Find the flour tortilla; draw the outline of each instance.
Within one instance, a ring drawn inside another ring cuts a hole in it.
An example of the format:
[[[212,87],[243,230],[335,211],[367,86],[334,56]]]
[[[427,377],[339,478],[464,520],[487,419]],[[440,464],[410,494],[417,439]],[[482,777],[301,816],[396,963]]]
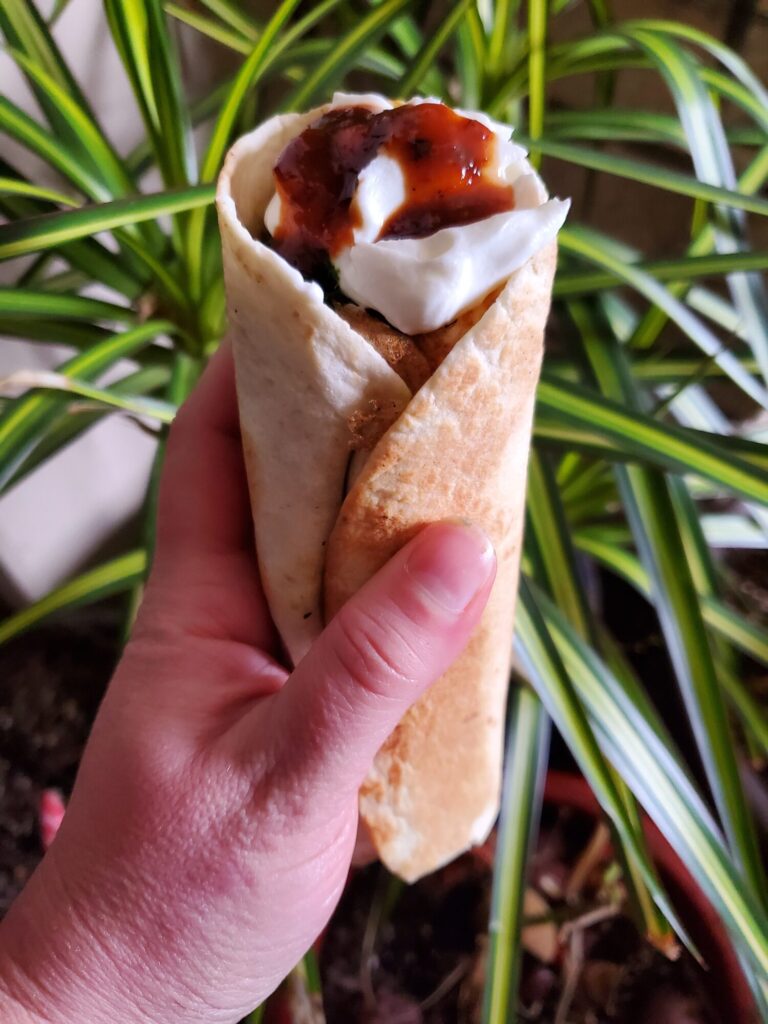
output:
[[[524,518],[525,484],[533,409],[556,258],[554,242],[512,275],[494,301],[481,305],[459,338],[455,328],[436,335],[431,348],[442,362],[414,396],[365,336],[323,303],[321,291],[256,239],[273,189],[271,169],[286,143],[326,110],[326,106],[307,113],[274,118],[237,143],[227,158],[217,191],[230,328],[236,362],[240,410],[259,561],[270,608],[291,659],[299,660],[323,624],[406,542],[430,521],[459,517],[483,526],[497,548],[498,574],[487,609],[464,654],[406,716],[383,747],[361,792],[360,810],[379,855],[392,871],[411,882],[486,839],[498,810],[505,701],[510,668],[515,601]],[[376,440],[345,499],[344,487],[351,449],[360,446],[355,427],[361,417],[375,420]]]
[[[381,355],[324,303],[322,291],[253,236],[261,234],[263,214],[273,190],[272,168],[284,146],[318,116],[318,112],[275,117],[236,143],[228,155],[218,183],[217,200],[222,245],[229,328],[235,359],[239,410],[260,570],[268,604],[290,660],[296,665],[322,629],[322,582],[326,543],[343,500],[346,472],[355,439],[354,428],[361,416],[377,415],[391,423],[410,398],[410,391]]]

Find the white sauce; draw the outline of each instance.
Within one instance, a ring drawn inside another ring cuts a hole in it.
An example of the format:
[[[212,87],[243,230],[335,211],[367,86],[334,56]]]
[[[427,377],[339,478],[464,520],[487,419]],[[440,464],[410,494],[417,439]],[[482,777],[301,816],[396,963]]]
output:
[[[497,135],[496,158],[488,173],[515,188],[515,208],[469,224],[444,228],[425,238],[376,240],[385,222],[405,201],[404,180],[398,161],[382,153],[361,171],[354,200],[361,215],[361,225],[354,230],[354,243],[333,257],[342,291],[361,306],[376,310],[403,333],[413,334],[431,331],[455,319],[458,314],[470,308],[517,270],[554,238],[565,220],[571,201],[555,199],[542,201],[546,190],[526,159],[526,151],[511,141],[512,127],[495,122],[480,112],[456,112],[483,123]],[[377,95],[351,95],[336,93],[331,106],[364,105],[378,111],[392,107],[391,102]],[[280,222],[281,202],[276,192],[265,211],[265,228],[273,236]]]

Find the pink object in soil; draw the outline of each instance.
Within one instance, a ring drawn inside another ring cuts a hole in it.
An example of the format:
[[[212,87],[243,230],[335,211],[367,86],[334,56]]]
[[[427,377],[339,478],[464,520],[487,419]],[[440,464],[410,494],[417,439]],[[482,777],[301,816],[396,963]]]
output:
[[[65,813],[65,805],[61,795],[56,789],[46,789],[41,795],[39,807],[39,825],[42,844],[45,851],[49,848],[58,831]]]

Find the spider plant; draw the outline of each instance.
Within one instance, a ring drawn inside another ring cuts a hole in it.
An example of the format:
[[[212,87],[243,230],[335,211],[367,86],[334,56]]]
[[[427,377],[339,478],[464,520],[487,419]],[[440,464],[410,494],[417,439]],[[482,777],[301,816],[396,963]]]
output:
[[[768,718],[744,680],[746,664],[768,665],[768,630],[745,601],[722,550],[768,545],[768,458],[753,416],[768,409],[768,298],[760,272],[768,268],[768,252],[750,249],[749,228],[768,212],[768,94],[743,59],[714,38],[685,24],[656,20],[616,21],[606,0],[472,0],[429,4],[406,0],[283,0],[267,18],[255,18],[233,0],[104,0],[104,13],[146,130],[143,142],[126,156],[118,152],[56,44],[53,22],[67,5],[60,0],[48,22],[31,0],[3,0],[0,33],[38,105],[31,116],[0,94],[0,132],[43,160],[52,172],[43,186],[0,158],[0,260],[18,260],[15,283],[0,289],[0,333],[41,344],[65,344],[73,354],[53,373],[16,375],[11,383],[24,391],[0,411],[0,488],[7,490],[105,416],[122,414],[155,426],[160,461],[164,431],[225,331],[225,309],[213,199],[215,177],[231,139],[276,111],[304,109],[341,87],[371,86],[395,97],[421,91],[510,122],[545,174],[586,171],[586,194],[561,234],[551,347],[540,385],[529,481],[528,524],[516,635],[517,673],[509,708],[507,763],[495,879],[483,1020],[488,1024],[516,1020],[519,934],[528,850],[536,834],[550,725],[560,731],[611,823],[630,902],[640,927],[661,950],[688,941],[645,847],[640,806],[679,853],[723,920],[763,1016],[768,1021],[768,913],[765,878],[753,814],[742,784],[743,770],[768,754]],[[695,741],[698,762],[686,764],[601,610],[593,580],[618,575],[652,606]],[[152,550],[154,482],[148,488],[143,545],[81,575],[0,624],[3,642],[58,610],[123,592],[135,609]],[[629,202],[641,202],[647,219],[663,218],[669,192],[687,209],[689,226],[663,261],[593,226],[589,202],[620,178]],[[189,102],[176,47],[179,32],[198,32],[228,51],[230,71],[203,100]],[[623,76],[639,74],[664,85],[668,109],[616,106]],[[564,32],[564,16],[582,8],[582,30]],[[128,356],[134,368],[104,384],[104,375]]]

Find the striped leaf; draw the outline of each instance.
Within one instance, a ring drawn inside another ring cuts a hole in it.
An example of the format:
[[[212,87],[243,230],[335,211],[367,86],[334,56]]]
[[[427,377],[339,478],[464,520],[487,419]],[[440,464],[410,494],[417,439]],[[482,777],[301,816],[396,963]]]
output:
[[[8,259],[90,236],[99,232],[112,230],[126,225],[135,224],[180,212],[210,205],[214,197],[214,188],[209,185],[181,190],[152,194],[84,207],[74,210],[49,214],[0,226],[0,260]]]
[[[727,274],[742,270],[768,271],[768,251],[722,254],[692,255],[677,259],[659,260],[630,264],[634,267],[658,281],[687,281],[701,277]],[[579,296],[606,289],[620,287],[624,282],[612,271],[565,271],[557,274],[553,294],[559,298]]]
[[[515,136],[523,144],[533,145],[544,154],[567,162],[633,181],[653,186],[662,190],[755,213],[764,216],[768,215],[768,199],[739,192],[733,189],[710,184],[695,177],[640,161],[545,138],[529,139],[519,133]]]
[[[63,398],[48,393],[33,393],[12,403],[0,418],[0,489],[6,485],[21,462],[40,442],[47,428],[61,410]],[[140,326],[115,335],[79,354],[58,368],[58,373],[88,381],[93,380],[121,359],[132,355],[149,344],[160,335],[174,331],[173,324],[163,321],[148,321]]]
[[[289,110],[303,110],[315,100],[321,92],[327,92],[335,83],[339,82],[345,72],[363,49],[379,39],[407,5],[408,0],[385,0],[355,24],[353,28],[337,41],[337,46],[327,59],[322,61],[289,98],[285,108]]]
[[[192,183],[196,173],[190,123],[186,105],[183,100],[178,59],[172,39],[166,28],[160,0],[105,0],[105,7],[113,37],[132,86],[166,186],[170,188],[178,188]]]
[[[96,407],[83,403],[71,402],[50,423],[38,445],[20,462],[7,485],[9,489],[13,487],[38,467],[72,443],[113,411],[108,404]],[[143,367],[119,379],[107,389],[109,393],[134,397],[164,390],[167,386],[170,376],[169,366],[158,364]]]
[[[647,812],[684,862],[730,929],[735,944],[749,955],[757,977],[764,976],[768,968],[768,920],[758,903],[750,897],[743,878],[734,868],[721,835],[706,806],[677,760],[661,740],[656,722],[632,700],[628,692],[588,646],[570,628],[554,604],[538,592],[535,599],[543,617],[538,624],[562,660],[563,666],[587,712],[603,749]]]
[[[670,88],[681,123],[686,133],[697,175],[703,181],[733,189],[736,178],[730,153],[719,116],[698,73],[697,66],[665,33],[634,25],[624,31],[653,61]],[[768,381],[768,292],[758,275],[734,275],[729,281],[732,297],[745,323],[749,325],[751,344],[764,378]],[[744,220],[720,204],[717,209],[719,215],[715,231],[715,245],[721,251],[731,251],[745,246]]]
[[[713,656],[691,572],[689,558],[679,557],[685,546],[676,517],[671,487],[660,473],[640,467],[614,467],[614,471],[634,540],[652,583],[652,597],[697,743],[698,751],[732,849],[754,894],[763,899],[765,881],[754,827],[743,792],[731,734]],[[639,400],[632,388],[620,348],[590,331],[583,339],[588,358],[601,388],[615,397],[620,395],[630,408],[638,408]]]
[[[173,421],[177,408],[170,403],[153,398],[96,387],[76,377],[52,371],[33,370],[15,372],[4,378],[0,378],[0,395],[7,394],[13,395],[19,390],[27,391],[41,389],[86,399],[91,403],[128,413],[135,417],[153,420],[160,423],[169,424]]]
[[[626,849],[630,851],[645,883],[659,908],[686,944],[691,945],[684,929],[656,878],[655,870],[643,846],[639,843],[635,823],[628,814],[614,776],[599,746],[581,699],[574,688],[573,672],[569,672],[546,625],[539,606],[542,599],[523,578],[520,585],[517,625],[516,650],[526,677],[533,686],[547,711],[565,740],[598,799],[614,825]]]
[[[714,481],[732,492],[768,505],[768,473],[765,468],[766,453],[761,445],[704,434],[656,421],[641,413],[633,413],[622,404],[571,383],[565,384],[544,373],[537,394],[536,438],[555,441],[568,446],[574,444],[604,454],[614,453],[617,461],[638,460],[684,473],[691,473]],[[752,463],[741,454],[754,455],[756,462]]]
[[[121,556],[86,572],[51,592],[44,598],[12,616],[0,622],[0,644],[5,643],[56,613],[95,602],[109,596],[128,591],[143,575],[147,558],[142,550],[137,550]]]
[[[448,41],[458,30],[474,0],[459,0],[442,22],[426,39],[407,70],[397,85],[396,95],[407,98],[419,90],[425,78],[432,67],[437,57]]]
[[[537,696],[525,686],[514,685],[510,694],[507,721],[505,765],[500,818],[498,827],[489,928],[489,939],[482,1018],[483,1024],[504,1024],[515,1019],[521,958],[520,935],[529,856],[538,828],[546,769],[550,727],[548,718]]]
[[[628,262],[625,247],[602,234],[583,227],[575,227],[561,231],[560,243],[564,250],[583,257],[592,263],[614,273],[618,279],[634,288],[649,301],[665,311],[683,332],[708,356],[718,363],[732,380],[751,398],[763,407],[768,409],[768,391],[746,372],[736,358],[724,348],[719,338],[704,325],[697,317],[660,283]]]

